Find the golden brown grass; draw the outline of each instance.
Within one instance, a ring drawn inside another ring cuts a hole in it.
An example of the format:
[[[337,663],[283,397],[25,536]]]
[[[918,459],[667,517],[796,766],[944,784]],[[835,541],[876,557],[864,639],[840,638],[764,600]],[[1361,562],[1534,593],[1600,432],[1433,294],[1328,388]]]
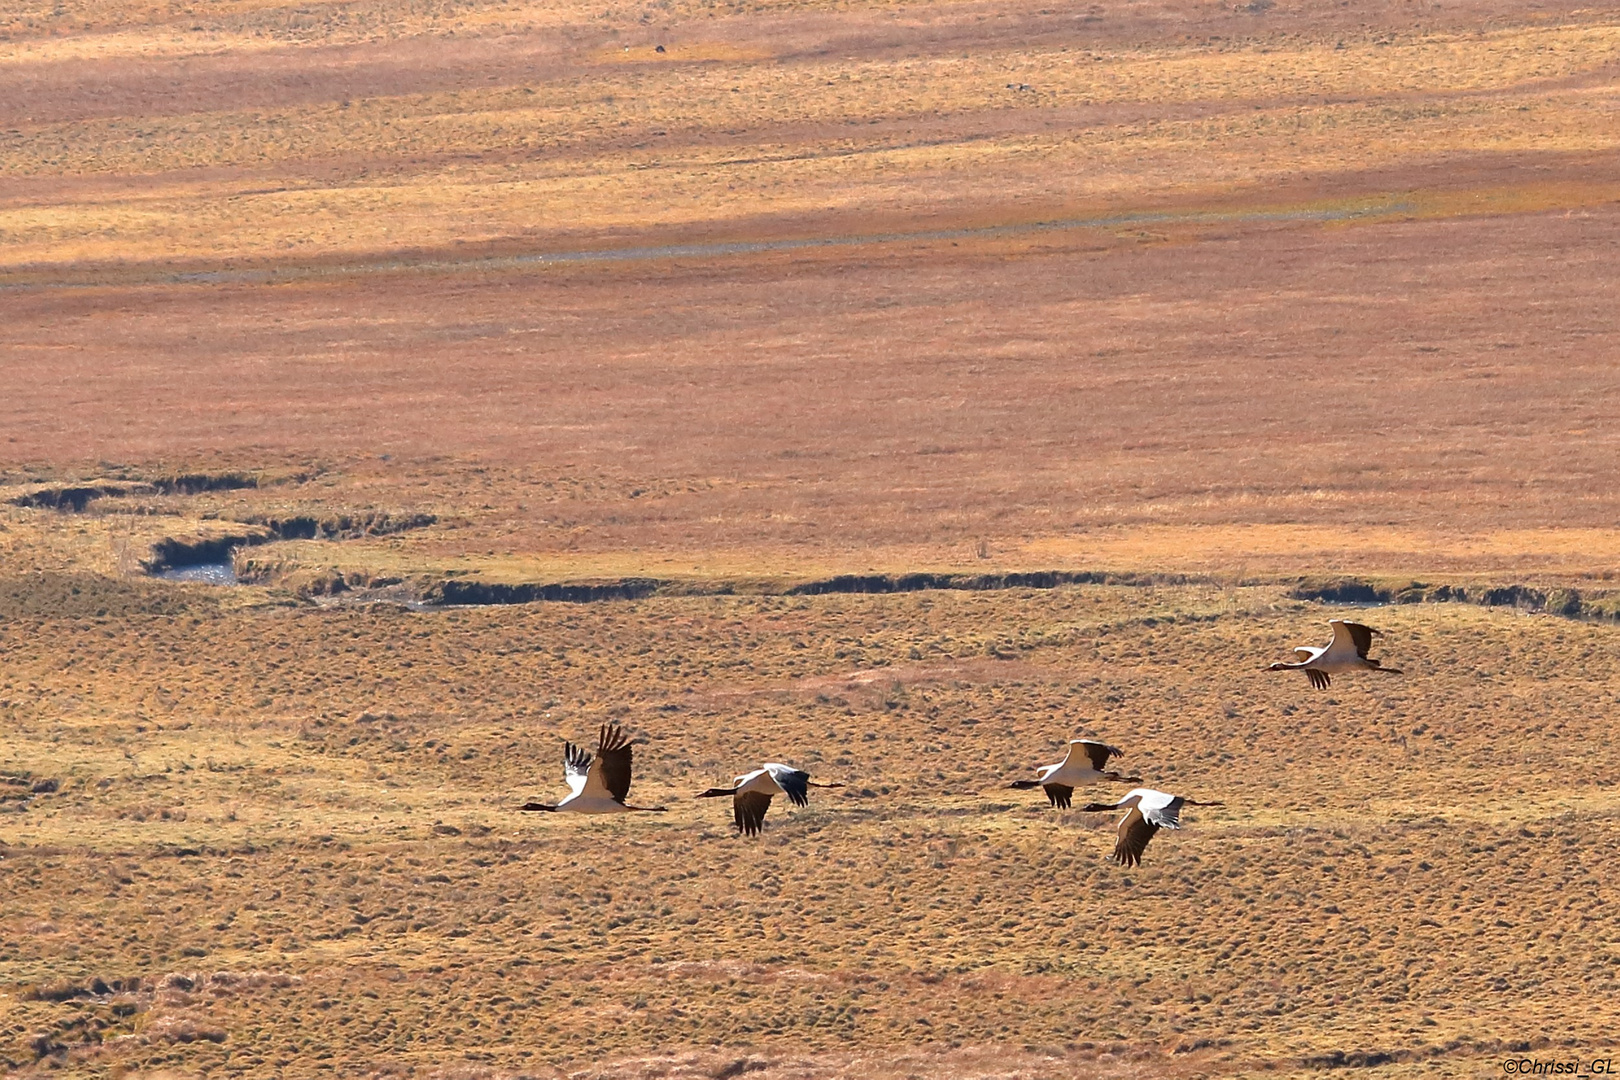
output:
[[[1344,678],[1325,694],[1260,668],[1343,612],[1289,598],[1301,575],[1609,590],[1615,573],[1616,71],[1620,17],[1576,3],[1092,3],[353,0],[342,4],[31,2],[0,11],[0,725],[0,1063],[25,1075],[787,1078],[1045,1077],[1499,1076],[1502,1055],[1603,1057],[1616,1028],[1616,626],[1447,603],[1363,611],[1403,679]],[[1113,824],[1005,788],[1080,733],[1111,739],[1150,783],[1224,803],[1154,841],[1139,870],[1107,864]],[[295,516],[434,522],[394,533],[256,547],[264,584],[216,591],[144,578],[153,545]],[[322,595],[338,576],[407,594],[452,576],[511,584],[650,577],[740,594],[431,611]],[[635,795],[668,814],[588,822],[512,810],[560,793],[559,746],[611,720],[641,736]],[[868,596],[745,595],[834,574],[1035,569],[1137,574],[1142,585]],[[697,791],[769,757],[847,782],[745,842]],[[43,485],[232,470],[255,475],[257,488],[102,498],[78,514],[12,504]],[[512,256],[584,248],[837,237],[836,246],[542,266]]]
[[[780,1075],[852,1075],[862,1058],[895,1075],[1027,1075],[1055,1067],[1090,1076],[1287,1073],[1334,1052],[1392,1055],[1391,1072],[1458,1076],[1524,1041],[1598,1053],[1612,1027],[1616,748],[1605,717],[1619,692],[1611,627],[1442,605],[1370,612],[1405,679],[1343,679],[1327,694],[1258,667],[1321,632],[1326,612],[1263,589],[1086,588],[977,595],[696,599],[410,613],[391,608],[219,610],[201,589],[181,612],[144,615],[124,591],[105,615],[11,617],[1,689],[7,773],[61,784],[4,820],[5,1056],[26,1067],[44,1046],[76,1072],[121,1067],[261,1075],[472,1068],[540,1074],[623,1058],[714,1073],[745,1058]],[[1130,767],[1164,787],[1228,803],[1155,840],[1139,871],[1106,864],[1112,824],[1003,788],[1079,733],[1123,743]],[[559,745],[610,718],[640,735],[636,797],[671,805],[668,816],[592,821],[517,816],[515,803],[557,791]],[[776,808],[761,841],[733,837],[725,809],[688,796],[760,757],[784,758],[851,785],[798,812]],[[1587,1007],[1567,1010],[1566,986],[1590,987]],[[969,1048],[1010,1046],[996,1069]]]
[[[9,322],[11,389],[0,407],[12,480],[151,474],[185,460],[309,479],[148,508],[157,516],[356,511],[439,513],[442,525],[358,547],[297,549],[310,563],[394,572],[409,565],[523,577],[551,573],[751,575],[976,567],[1218,572],[1600,573],[1613,567],[1615,418],[1612,414],[1616,213],[1598,209],[1585,216],[1528,214],[1466,220],[1438,217],[1369,227],[1228,225],[1172,241],[994,251],[936,246],[848,264],[857,252],[729,263],[385,277],[267,287],[150,286],[15,293]]]
[[[651,23],[581,6],[375,4],[296,9],[281,5],[197,5],[153,15],[59,9],[16,28],[0,59],[30,85],[29,103],[14,106],[4,150],[4,267],[368,257],[496,243],[542,251],[658,229],[753,232],[767,216],[810,229],[829,213],[921,219],[1016,221],[1054,212],[1150,207],[1173,199],[1218,204],[1233,188],[1480,154],[1612,153],[1613,69],[1620,42],[1612,11],[1569,11],[1550,24],[1532,12],[1507,25],[1424,26],[1395,21],[1346,28],[1319,14],[1302,22],[1214,16],[1208,4],[1098,31],[1086,17],[1055,33],[1034,8],[1002,12],[1031,35],[967,31],[986,16],[974,5],[854,5],[833,22],[807,21],[809,9],[763,7],[715,21],[701,4],[655,6]],[[92,64],[110,65],[151,112],[113,108],[80,90]],[[256,78],[291,82],[299,99],[284,105],[215,70],[218,55],[246,57]],[[166,69],[220,91],[178,105],[151,88]],[[458,52],[487,78],[447,75]],[[329,66],[339,55],[358,72],[340,79]]]

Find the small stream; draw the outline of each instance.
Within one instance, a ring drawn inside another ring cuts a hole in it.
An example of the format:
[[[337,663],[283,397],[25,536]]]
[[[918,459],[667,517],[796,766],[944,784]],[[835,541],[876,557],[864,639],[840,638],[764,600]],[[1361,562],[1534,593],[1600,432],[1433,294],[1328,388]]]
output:
[[[228,562],[202,563],[168,568],[159,572],[156,576],[164,580],[201,583],[213,585],[236,585],[240,583],[232,563]]]

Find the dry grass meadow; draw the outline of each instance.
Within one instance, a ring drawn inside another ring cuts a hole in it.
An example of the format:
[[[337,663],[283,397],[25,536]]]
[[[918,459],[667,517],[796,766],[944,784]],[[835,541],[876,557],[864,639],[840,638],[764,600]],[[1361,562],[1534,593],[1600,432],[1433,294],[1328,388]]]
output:
[[[0,10],[0,1070],[15,1076],[880,1079],[1504,1076],[1502,1061],[1620,1058],[1620,745],[1620,158],[1620,8],[1559,0],[1111,0],[1043,5],[1022,0],[333,0],[20,0]],[[1006,788],[1081,734],[1110,740],[1151,784],[1210,801],[1127,871],[1109,862],[1114,822]],[[633,799],[669,812],[599,820],[513,811],[561,795],[561,746],[611,720],[641,739]],[[739,839],[724,805],[690,796],[768,758],[847,784]],[[1328,692],[1262,668],[1349,611],[1385,631],[1378,652],[1403,678],[1341,677]],[[176,583],[152,572],[233,549],[240,586]],[[918,574],[957,587],[866,593]]]

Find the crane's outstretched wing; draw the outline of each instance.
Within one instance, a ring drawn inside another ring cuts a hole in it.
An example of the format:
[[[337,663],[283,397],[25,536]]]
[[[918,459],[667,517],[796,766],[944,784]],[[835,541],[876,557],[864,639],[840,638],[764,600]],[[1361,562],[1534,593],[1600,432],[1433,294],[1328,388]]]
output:
[[[1184,804],[1184,797],[1174,796],[1161,792],[1151,791],[1139,801],[1138,808],[1147,821],[1159,828],[1180,829],[1179,815]]]
[[[1342,651],[1353,651],[1359,658],[1366,659],[1367,652],[1371,645],[1373,636],[1382,633],[1363,624],[1341,620],[1330,620],[1330,625],[1333,629],[1334,639],[1330,647],[1336,648]]]
[[[751,836],[759,834],[762,828],[764,817],[772,802],[772,795],[759,792],[739,792],[734,797],[734,818],[737,828],[745,835]]]
[[[780,763],[767,763],[764,767],[771,775],[783,792],[795,806],[804,807],[808,805],[808,789],[809,773]]]
[[[1094,740],[1079,740],[1078,745],[1086,754],[1089,758],[1093,769],[1099,772],[1104,770],[1111,757],[1123,756],[1123,751],[1110,745]]]
[[[1313,669],[1305,669],[1305,673],[1312,687],[1316,689],[1327,689],[1331,684],[1331,676],[1325,672]]]
[[[1070,809],[1072,802],[1073,786],[1058,784],[1044,784],[1043,787],[1051,806],[1060,809]]]
[[[1345,623],[1346,628],[1352,636],[1358,655],[1365,659],[1372,642],[1373,636],[1377,635],[1381,636],[1382,632],[1362,624],[1356,623]]]
[[[622,804],[627,798],[631,782],[633,748],[617,725],[603,725],[600,730],[597,757],[597,767],[591,770],[591,783],[601,785],[601,793]]]
[[[1120,822],[1116,847],[1112,857],[1123,866],[1139,866],[1146,846],[1159,829],[1158,825],[1146,819],[1137,807],[1133,807]]]
[[[572,744],[565,742],[565,780],[576,797],[587,787],[588,775],[592,760],[592,756]]]

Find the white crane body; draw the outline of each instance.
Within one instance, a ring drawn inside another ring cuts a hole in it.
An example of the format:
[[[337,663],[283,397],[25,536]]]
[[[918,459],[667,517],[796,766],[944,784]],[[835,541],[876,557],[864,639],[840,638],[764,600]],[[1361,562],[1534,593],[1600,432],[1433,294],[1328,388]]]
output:
[[[1037,768],[1037,779],[1016,781],[1008,786],[1024,791],[1039,786],[1045,790],[1051,806],[1068,810],[1072,804],[1072,793],[1075,788],[1092,785],[1102,781],[1140,783],[1141,777],[1126,777],[1106,768],[1108,761],[1124,754],[1118,748],[1096,740],[1086,739],[1071,739],[1064,759],[1058,763]]]
[[[1400,670],[1382,666],[1381,662],[1367,656],[1373,637],[1382,633],[1363,624],[1336,619],[1329,622],[1334,637],[1325,647],[1294,647],[1295,662],[1281,662],[1270,664],[1267,670],[1278,671],[1296,670],[1305,672],[1312,686],[1320,690],[1331,685],[1333,675],[1356,671],[1373,671],[1385,674],[1401,675]]]
[[[733,800],[735,825],[742,834],[751,836],[759,833],[763,827],[763,819],[775,795],[784,794],[794,806],[803,807],[808,806],[808,788],[813,787],[826,788],[843,787],[841,783],[812,781],[807,772],[782,763],[770,762],[761,768],[735,777],[730,788],[712,788],[698,794],[698,798],[731,796]]]
[[[1179,815],[1185,806],[1221,806],[1220,802],[1200,802],[1154,789],[1138,788],[1130,791],[1115,804],[1092,803],[1081,809],[1086,812],[1107,812],[1123,809],[1127,814],[1119,821],[1117,842],[1112,858],[1123,866],[1138,866],[1148,842],[1161,829],[1177,830],[1181,828]]]
[[[633,747],[617,726],[603,725],[599,733],[598,749],[594,757],[570,743],[565,743],[564,770],[570,793],[555,804],[527,803],[520,810],[598,815],[631,812],[663,812],[666,807],[640,807],[627,804],[633,764]]]

